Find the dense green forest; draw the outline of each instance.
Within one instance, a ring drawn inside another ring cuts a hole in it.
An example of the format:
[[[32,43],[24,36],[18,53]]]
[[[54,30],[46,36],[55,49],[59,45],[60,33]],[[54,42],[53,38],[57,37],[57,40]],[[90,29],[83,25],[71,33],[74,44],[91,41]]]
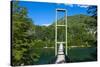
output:
[[[43,50],[49,55],[49,53],[45,51],[47,50],[42,49],[42,48],[48,47],[52,49],[53,50],[50,50],[54,52],[55,36],[55,26],[53,22],[52,25],[47,26],[43,26],[35,25],[33,20],[32,22],[32,19],[27,16],[27,9],[24,7],[19,6],[18,3],[19,2],[12,2],[12,65],[24,65],[37,64],[40,59],[41,55],[40,57],[40,51]],[[68,47],[74,46],[81,47],[96,47],[97,45],[97,22],[96,24],[97,20],[96,15],[92,15],[93,16],[78,14],[80,15],[69,16],[65,19],[67,19],[67,41]],[[58,36],[61,36],[58,38],[62,38],[61,39],[65,37],[65,35],[63,35],[64,28],[59,28],[59,32]],[[87,12],[91,13],[91,11],[90,9],[91,9],[96,7],[93,7],[89,8],[89,9],[90,11]],[[59,21],[62,20],[61,18]],[[64,22],[59,22],[62,23]],[[92,13],[93,14],[93,11]]]
[[[42,26],[34,25],[33,21],[27,16],[27,9],[24,7],[20,7],[18,4],[18,2],[12,2],[12,65],[18,65],[25,64],[23,65],[36,64],[34,63],[38,61],[40,57],[39,54],[40,56],[40,51],[44,49],[40,49],[47,46],[49,47],[54,46],[54,27],[50,26],[51,27]]]

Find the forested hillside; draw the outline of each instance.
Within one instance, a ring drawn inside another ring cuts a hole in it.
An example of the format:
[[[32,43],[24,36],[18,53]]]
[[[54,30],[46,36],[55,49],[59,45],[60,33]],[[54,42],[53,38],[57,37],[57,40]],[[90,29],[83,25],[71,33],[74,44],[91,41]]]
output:
[[[96,21],[95,19],[89,16],[83,15],[76,15],[74,16],[68,17],[68,24],[67,22],[68,29],[67,27],[68,31],[67,29],[68,33],[68,36],[67,34],[68,38],[68,45],[70,46],[74,45],[75,46],[96,46],[96,38],[95,31],[96,29],[94,28],[96,28],[92,23]]]

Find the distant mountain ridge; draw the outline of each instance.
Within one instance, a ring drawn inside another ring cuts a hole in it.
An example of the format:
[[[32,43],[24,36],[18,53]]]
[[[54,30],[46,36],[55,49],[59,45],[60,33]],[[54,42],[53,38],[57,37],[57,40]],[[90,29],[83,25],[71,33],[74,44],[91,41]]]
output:
[[[80,22],[80,21],[83,22],[85,20],[87,20],[91,18],[92,20],[92,17],[87,15],[79,14],[71,16],[67,16],[67,23]],[[60,18],[62,19],[58,19],[57,23],[58,21],[58,24],[63,24],[65,23],[61,22],[64,18]],[[54,23],[49,26],[55,25],[55,21]]]

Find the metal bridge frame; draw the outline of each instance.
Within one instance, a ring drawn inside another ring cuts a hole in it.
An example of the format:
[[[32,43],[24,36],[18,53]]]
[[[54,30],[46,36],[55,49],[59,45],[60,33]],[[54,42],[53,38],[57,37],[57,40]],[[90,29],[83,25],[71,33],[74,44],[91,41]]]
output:
[[[57,56],[57,48],[58,50],[57,46],[59,46],[56,44],[62,44],[60,43],[65,44],[66,48],[65,46],[65,54],[67,55],[67,10],[66,9],[62,9],[58,8],[57,10],[56,8],[56,16],[55,29],[55,56]],[[57,39],[57,27],[65,27],[66,32],[65,30],[66,34],[65,36],[66,36],[65,38],[65,42],[58,42]],[[65,18],[64,17],[65,21],[65,25],[58,25],[57,22],[58,19],[56,18],[58,18],[57,15],[58,12],[65,12],[65,16],[64,14]]]

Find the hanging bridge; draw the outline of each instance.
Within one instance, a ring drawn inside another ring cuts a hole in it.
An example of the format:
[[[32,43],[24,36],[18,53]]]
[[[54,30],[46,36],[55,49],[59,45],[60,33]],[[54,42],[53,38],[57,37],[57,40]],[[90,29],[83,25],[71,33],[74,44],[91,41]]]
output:
[[[65,56],[67,56],[67,18],[66,20],[67,14],[66,9],[62,9],[58,8],[57,10],[56,8],[56,17],[55,30],[55,56],[57,56],[57,58],[55,62],[56,64],[61,63],[65,63],[66,59],[65,60]],[[58,41],[58,35],[57,37],[58,33],[58,27],[61,28],[61,27],[65,27],[65,31],[66,35],[65,33],[65,38],[62,38],[62,40]],[[63,23],[65,24],[58,24],[59,17],[60,17],[63,15],[60,14],[59,16],[58,13],[63,13],[64,22],[63,20]],[[65,53],[64,50],[64,43],[65,45]],[[64,39],[65,39],[65,41],[61,41]],[[58,46],[59,46],[59,47],[58,48]],[[60,15],[61,15],[61,16],[60,16]]]

